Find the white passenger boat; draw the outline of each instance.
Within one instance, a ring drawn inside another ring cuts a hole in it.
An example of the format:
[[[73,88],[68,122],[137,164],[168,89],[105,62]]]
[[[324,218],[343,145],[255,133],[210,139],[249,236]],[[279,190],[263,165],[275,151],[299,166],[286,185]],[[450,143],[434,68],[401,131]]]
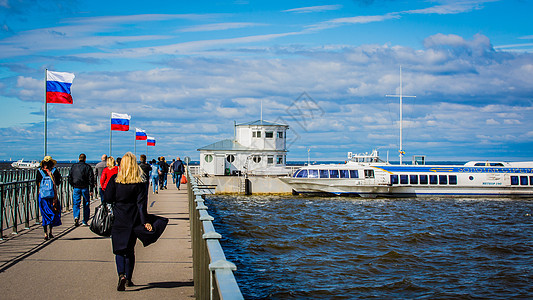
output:
[[[364,197],[405,197],[428,196],[506,197],[533,197],[533,162],[472,161],[462,165],[425,165],[425,156],[414,156],[412,165],[403,165],[402,158],[405,153],[402,149],[402,97],[401,78],[400,68],[400,97],[400,146],[399,151],[400,165],[394,165],[379,159],[378,151],[374,150],[371,154],[348,154],[349,160],[344,164],[308,165],[298,170],[290,177],[283,177],[279,179],[291,186],[295,193],[321,193],[358,195]]]
[[[12,167],[26,169],[38,168],[40,164],[39,162],[35,161],[28,162],[24,162],[23,159],[17,161],[12,163]]]
[[[380,161],[375,150],[372,156],[366,155],[356,155],[344,164],[327,164],[306,166],[296,171],[292,177],[283,177],[279,179],[288,184],[298,193],[314,193],[347,194],[365,197],[402,197],[435,196],[500,197],[533,197],[533,162],[472,161],[462,165],[428,165],[420,164],[404,165],[394,165],[386,162]]]

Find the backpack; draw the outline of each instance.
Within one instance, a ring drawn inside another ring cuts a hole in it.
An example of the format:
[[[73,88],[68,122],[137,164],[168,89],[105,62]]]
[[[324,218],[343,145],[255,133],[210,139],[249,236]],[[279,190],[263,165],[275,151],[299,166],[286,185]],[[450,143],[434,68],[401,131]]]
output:
[[[55,195],[54,190],[54,183],[53,179],[49,176],[41,169],[39,170],[42,176],[42,181],[41,179],[39,190],[39,194],[42,199],[53,199]],[[51,171],[52,175],[55,171],[54,167]]]
[[[162,172],[164,173],[168,173],[169,167],[169,165],[165,162],[163,162],[161,168],[162,166]]]
[[[151,171],[151,176],[152,176],[156,177],[155,176],[160,174],[158,174],[159,166],[156,164],[152,164],[154,165],[151,165],[152,170]]]

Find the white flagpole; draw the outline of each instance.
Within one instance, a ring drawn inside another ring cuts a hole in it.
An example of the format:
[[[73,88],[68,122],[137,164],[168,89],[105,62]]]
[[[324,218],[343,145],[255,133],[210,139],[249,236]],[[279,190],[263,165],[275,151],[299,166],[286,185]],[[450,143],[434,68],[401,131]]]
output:
[[[109,149],[109,155],[112,156],[112,132],[111,128],[112,124],[111,117],[110,120],[110,128],[109,126],[110,134]]]
[[[44,82],[45,86],[44,109],[44,156],[47,156],[47,69],[45,69],[45,78]]]

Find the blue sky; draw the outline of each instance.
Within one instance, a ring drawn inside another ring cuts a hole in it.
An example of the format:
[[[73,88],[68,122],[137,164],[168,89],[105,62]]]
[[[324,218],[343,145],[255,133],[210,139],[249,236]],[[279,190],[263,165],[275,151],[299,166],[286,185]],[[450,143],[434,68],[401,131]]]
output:
[[[48,106],[49,154],[60,160],[76,159],[80,152],[85,152],[92,161],[109,150],[109,121],[111,112],[131,114],[131,127],[142,128],[157,139],[157,146],[148,148],[148,156],[189,156],[194,160],[199,159],[198,148],[233,136],[233,122],[243,123],[259,119],[262,101],[264,120],[289,124],[287,160],[307,160],[307,149],[311,148],[311,160],[343,160],[348,152],[365,152],[378,147],[383,157],[398,158],[398,100],[384,95],[398,93],[400,64],[403,71],[403,93],[417,98],[404,98],[404,147],[407,161],[413,154],[426,154],[429,160],[458,160],[481,159],[533,160],[533,26],[530,1],[271,1],[156,1],[106,1],[0,0],[0,88],[2,141],[0,159],[41,159],[43,154],[44,69],[76,74],[72,89],[74,105],[52,104]],[[113,155],[118,156],[134,148],[133,132],[113,132]],[[146,152],[145,144],[137,142],[137,153]]]

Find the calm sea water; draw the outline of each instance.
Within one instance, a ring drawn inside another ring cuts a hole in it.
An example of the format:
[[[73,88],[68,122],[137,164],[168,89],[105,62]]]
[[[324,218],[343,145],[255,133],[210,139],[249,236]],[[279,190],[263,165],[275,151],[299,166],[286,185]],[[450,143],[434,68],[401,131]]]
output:
[[[533,200],[497,199],[369,199],[336,197],[322,198],[255,196],[210,196],[207,200],[211,215],[215,217],[215,229],[224,236],[221,242],[228,259],[237,265],[236,278],[246,299],[506,299],[533,298]]]

